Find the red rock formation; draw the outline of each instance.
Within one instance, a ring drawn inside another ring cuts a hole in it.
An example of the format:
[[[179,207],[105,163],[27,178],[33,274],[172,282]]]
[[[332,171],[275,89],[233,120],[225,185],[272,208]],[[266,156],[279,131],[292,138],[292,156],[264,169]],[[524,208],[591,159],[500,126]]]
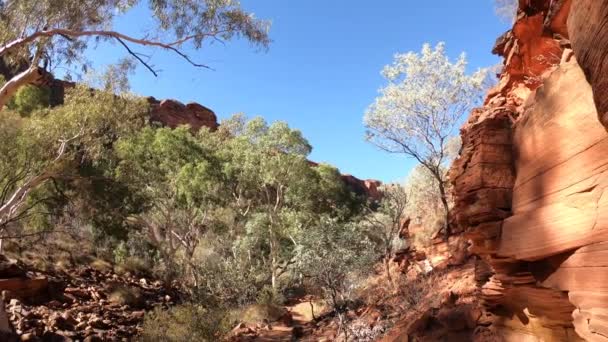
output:
[[[150,116],[150,121],[158,123],[164,126],[174,128],[181,125],[189,125],[193,131],[197,131],[202,127],[207,127],[214,131],[219,126],[216,115],[212,110],[197,103],[189,103],[185,105],[178,101],[169,99],[159,101],[153,97],[149,97],[148,101],[151,107]],[[39,86],[48,87],[51,91],[51,105],[55,106],[63,103],[66,89],[73,88],[76,84],[73,82],[55,79],[51,73],[42,71],[42,76],[36,81],[35,85]],[[13,74],[0,59],[0,74],[10,78]]]
[[[606,52],[608,49],[608,1],[604,0],[574,0],[571,12],[568,21],[568,32],[572,42],[572,46],[578,62],[584,71],[587,78],[593,90],[594,98],[600,120],[604,126],[608,128],[608,97],[605,95],[608,90],[608,55]]]
[[[165,126],[173,128],[182,125],[189,125],[193,131],[197,131],[202,127],[207,127],[214,131],[218,126],[217,117],[213,111],[197,103],[189,103],[185,105],[180,102],[173,100],[165,100],[159,101],[154,98],[148,98],[151,105],[151,111],[150,118],[152,122],[157,122]]]
[[[377,180],[369,179],[363,180],[349,174],[341,174],[341,178],[348,188],[357,195],[360,195],[373,200],[380,200],[382,196],[378,188],[382,185],[382,182]],[[308,164],[314,167],[320,165],[316,162],[308,160]]]
[[[608,199],[603,194],[608,182],[608,136],[597,115],[604,122],[606,79],[607,34],[599,35],[606,27],[608,2],[603,0],[521,0],[518,18],[512,30],[499,39],[494,51],[505,57],[503,72],[498,86],[490,91],[483,108],[475,110],[461,131],[463,146],[461,154],[450,170],[450,178],[454,186],[455,204],[454,215],[456,223],[472,241],[470,251],[481,256],[483,262],[476,270],[481,292],[493,326],[505,340],[518,341],[526,339],[575,341],[582,339],[594,341],[608,341],[608,261],[608,215],[604,214]],[[582,70],[570,50],[569,31],[572,35],[576,56],[583,65]]]
[[[370,179],[362,180],[349,174],[345,174],[341,176],[342,179],[352,191],[359,195],[363,195],[366,197],[377,200],[381,199],[381,194],[378,188],[383,184],[379,181]]]

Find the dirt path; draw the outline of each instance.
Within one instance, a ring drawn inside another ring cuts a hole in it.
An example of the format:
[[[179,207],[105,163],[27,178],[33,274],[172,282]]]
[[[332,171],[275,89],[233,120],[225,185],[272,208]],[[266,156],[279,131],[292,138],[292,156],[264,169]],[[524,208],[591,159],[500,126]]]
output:
[[[310,331],[311,328],[310,323],[314,320],[309,301],[305,301],[294,305],[285,307],[292,314],[293,322],[291,326],[287,326],[282,323],[276,323],[271,325],[271,330],[267,330],[261,331],[255,341],[267,342],[280,341],[306,341],[306,338],[299,338],[298,333],[294,334],[294,330],[299,330],[303,332]],[[319,314],[316,311],[315,314]]]

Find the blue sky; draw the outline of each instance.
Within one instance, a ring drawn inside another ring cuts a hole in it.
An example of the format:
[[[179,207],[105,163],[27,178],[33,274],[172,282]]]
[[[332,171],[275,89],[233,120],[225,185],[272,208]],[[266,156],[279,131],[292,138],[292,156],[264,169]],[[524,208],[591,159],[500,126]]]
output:
[[[387,181],[403,179],[414,165],[413,161],[403,156],[387,154],[364,141],[363,112],[374,99],[383,80],[379,73],[383,66],[391,62],[396,52],[419,51],[424,42],[434,43],[446,41],[448,54],[455,58],[461,52],[467,52],[470,70],[497,64],[499,59],[489,53],[496,38],[508,27],[494,15],[493,0],[439,1],[387,0],[368,1],[326,0],[242,0],[244,8],[272,21],[271,35],[273,42],[268,52],[258,51],[242,40],[207,46],[198,51],[187,51],[194,60],[213,66],[214,71],[195,68],[168,52],[138,48],[134,50],[151,54],[151,63],[162,72],[156,78],[140,66],[131,79],[132,90],[138,94],[177,99],[183,102],[198,102],[214,110],[220,119],[241,111],[249,116],[262,116],[269,121],[282,120],[301,130],[313,146],[311,160],[333,164],[343,172],[362,178],[372,178]],[[137,36],[153,23],[142,9],[137,9],[118,21],[116,28]],[[112,62],[125,54],[119,47],[101,46],[91,52],[90,57],[96,65]]]

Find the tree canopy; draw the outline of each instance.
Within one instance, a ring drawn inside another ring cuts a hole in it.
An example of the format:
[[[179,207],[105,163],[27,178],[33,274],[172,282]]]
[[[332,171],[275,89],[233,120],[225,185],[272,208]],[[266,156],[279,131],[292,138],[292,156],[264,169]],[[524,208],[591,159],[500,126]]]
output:
[[[18,72],[0,88],[0,111],[21,86],[33,83],[50,71],[59,66],[79,66],[85,68],[89,65],[84,57],[85,50],[101,41],[112,41],[123,47],[126,55],[139,62],[157,76],[157,72],[150,63],[134,50],[134,46],[148,46],[171,51],[179,58],[196,67],[207,67],[184,53],[181,49],[188,46],[196,50],[201,49],[206,41],[223,41],[242,36],[256,46],[267,47],[270,42],[268,34],[269,23],[242,9],[239,2],[230,0],[153,0],[149,1],[129,0],[93,0],[84,2],[79,0],[2,0],[0,4],[0,57]],[[117,17],[137,7],[146,9],[154,24],[145,36],[133,37],[130,33],[116,31],[114,25]]]
[[[455,62],[451,62],[446,54],[444,43],[440,43],[433,49],[429,44],[425,44],[420,53],[411,52],[395,55],[394,62],[383,69],[382,73],[388,84],[379,90],[379,95],[365,113],[364,121],[367,128],[366,139],[383,150],[392,153],[401,153],[413,158],[426,168],[434,177],[440,192],[446,218],[445,235],[449,234],[449,213],[445,166],[450,160],[452,147],[451,143],[463,116],[479,103],[487,81],[487,70],[483,69],[469,75],[466,71],[466,58],[463,53]]]

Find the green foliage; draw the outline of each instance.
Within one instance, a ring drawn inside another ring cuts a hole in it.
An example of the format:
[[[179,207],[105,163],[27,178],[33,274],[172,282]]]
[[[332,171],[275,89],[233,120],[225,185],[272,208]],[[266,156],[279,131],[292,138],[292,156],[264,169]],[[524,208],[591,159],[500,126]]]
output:
[[[349,301],[352,300],[353,291],[363,278],[372,271],[372,266],[378,259],[379,255],[376,251],[375,245],[368,237],[367,226],[355,223],[341,223],[333,219],[325,217],[321,219],[319,223],[314,229],[307,231],[303,242],[304,250],[299,267],[303,274],[312,279],[316,285],[322,288],[327,302],[337,311],[344,310]]]
[[[441,201],[441,195],[438,188],[436,179],[427,169],[420,165],[418,165],[410,172],[405,185],[410,200],[408,203],[406,211],[408,216],[412,219],[412,223],[422,227],[421,231],[413,236],[413,244],[419,247],[426,247],[430,242],[432,237],[445,223],[445,217]],[[447,172],[444,168],[442,171]]]
[[[78,86],[67,92],[64,106],[38,110],[32,113],[31,117],[21,117],[18,113],[8,110],[2,113],[3,120],[0,121],[0,142],[1,140],[0,173],[4,176],[0,182],[0,203],[13,209],[0,213],[0,228],[8,227],[10,223],[27,219],[33,230],[50,228],[55,225],[49,219],[69,212],[64,211],[66,205],[73,206],[79,215],[87,212],[77,199],[83,198],[82,186],[89,183],[79,178],[82,162],[96,168],[107,164],[112,158],[112,143],[118,137],[130,134],[142,126],[148,106],[144,101],[127,95],[119,96],[103,92],[92,92],[85,87]],[[21,202],[12,200],[18,191],[27,191],[28,195]],[[14,231],[22,227],[11,225]],[[69,196],[75,202],[67,202]],[[99,197],[105,193],[99,192]]]
[[[178,129],[161,128],[145,128],[133,136],[118,140],[115,150],[119,161],[115,174],[117,182],[128,184],[129,192],[144,200],[143,210],[133,214],[130,222],[136,227],[140,227],[166,263],[172,263],[200,301],[210,304],[240,306],[265,300],[280,301],[282,291],[299,280],[296,266],[304,255],[309,231],[318,227],[322,217],[345,222],[356,213],[361,203],[348,190],[336,169],[328,165],[312,165],[306,158],[312,149],[301,133],[280,122],[269,125],[260,118],[247,121],[240,115],[222,123],[220,131],[212,132],[203,129],[195,137],[186,126]],[[126,258],[124,247],[120,246],[115,252],[120,259]]]
[[[313,190],[317,195],[315,207],[318,212],[332,213],[333,215],[347,219],[357,215],[363,210],[363,205],[367,199],[359,197],[350,190],[342,179],[338,169],[328,164],[321,163],[314,168],[319,178],[317,184],[311,184],[311,186],[317,185],[317,188]]]
[[[383,197],[375,211],[368,208],[368,212],[362,218],[361,224],[365,226],[369,232],[370,238],[374,240],[379,248],[384,258],[384,263],[387,279],[392,285],[393,281],[390,270],[390,263],[396,251],[409,245],[408,241],[401,238],[401,234],[402,225],[406,218],[406,209],[408,205],[409,196],[404,186],[397,183],[382,185],[379,190]]]
[[[166,310],[158,308],[148,313],[145,318],[142,331],[141,341],[158,342],[156,341],[179,342],[193,341],[191,342],[216,341],[221,340],[221,337],[227,333],[230,329],[227,311],[220,309],[208,309],[198,305],[192,304],[185,304]]]
[[[228,253],[224,254],[223,248],[231,246],[228,242],[217,247],[212,254],[197,260],[197,272],[202,282],[195,297],[201,302],[216,306],[219,305],[242,306],[256,302],[259,290],[267,283],[268,277],[264,274],[268,271],[248,259],[246,255],[240,255],[232,256]]]
[[[280,305],[284,304],[285,299],[283,295],[273,288],[268,286],[264,286],[258,294],[256,300],[258,304],[266,306],[275,305]]]
[[[27,85],[20,88],[15,95],[7,105],[9,109],[16,111],[23,116],[29,116],[32,112],[49,107],[51,100],[51,93],[50,88],[31,85]]]
[[[149,36],[162,37],[166,38],[166,43],[182,42],[174,45],[179,48],[186,45],[197,50],[209,39],[229,40],[235,37],[242,37],[255,45],[267,47],[270,42],[268,35],[269,22],[257,19],[254,15],[243,10],[238,2],[226,0],[155,0],[151,1],[131,0],[97,0],[83,5],[82,0],[6,0],[1,2],[0,31],[0,40],[6,44],[16,39],[31,35],[41,30],[52,30],[61,29],[67,31],[42,39],[34,39],[31,43],[13,47],[5,57],[14,65],[21,65],[26,61],[30,61],[33,50],[42,49],[47,64],[60,65],[79,65],[86,69],[90,64],[84,59],[84,50],[101,40],[116,40],[110,35],[78,35],[77,33],[112,29],[117,18],[137,7],[146,10],[154,25],[150,29]]]

